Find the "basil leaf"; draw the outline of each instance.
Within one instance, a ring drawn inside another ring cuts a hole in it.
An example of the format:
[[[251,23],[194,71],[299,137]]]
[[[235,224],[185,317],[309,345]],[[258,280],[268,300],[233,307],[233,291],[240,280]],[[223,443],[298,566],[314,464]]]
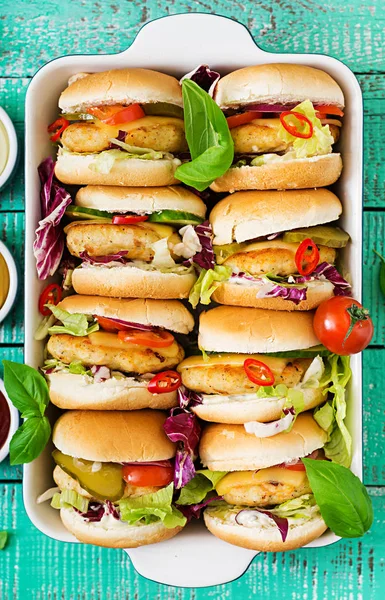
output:
[[[47,383],[42,375],[37,371],[27,365],[9,361],[3,359],[4,371],[4,384],[8,395],[14,405],[21,413],[22,418],[36,417],[40,417],[44,415],[46,407],[49,402],[49,395]]]
[[[347,468],[335,463],[303,458],[302,460],[305,466],[308,479],[323,518],[328,527],[338,536],[348,538],[361,537],[371,526],[373,522],[373,510],[370,498],[365,487],[357,476],[356,476]]]
[[[8,537],[8,533],[5,531],[0,531],[0,550],[3,550],[7,542]]]
[[[192,160],[178,167],[175,174],[176,178],[200,191],[204,190],[217,178],[224,174],[231,166],[234,156],[234,143],[225,117],[220,108],[204,90],[191,80],[183,80],[182,85],[184,108],[186,137]]]
[[[47,417],[30,417],[19,428],[11,439],[10,448],[10,462],[12,466],[30,462],[39,456],[47,444],[51,433],[51,427]]]
[[[379,283],[382,294],[385,296],[385,257],[380,254],[377,250],[373,249],[373,251],[381,260],[380,272],[379,277]]]

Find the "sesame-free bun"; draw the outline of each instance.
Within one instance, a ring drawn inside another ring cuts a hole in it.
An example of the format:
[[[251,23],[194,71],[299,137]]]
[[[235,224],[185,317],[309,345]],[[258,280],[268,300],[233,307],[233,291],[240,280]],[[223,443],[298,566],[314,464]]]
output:
[[[146,408],[165,410],[177,406],[177,391],[160,394],[153,394],[148,391],[147,382],[138,382],[137,378],[126,377],[117,379],[113,377],[102,382],[96,383],[83,375],[59,372],[46,375],[48,376],[50,401],[61,409],[102,410],[138,410]]]
[[[258,298],[257,293],[260,288],[256,285],[246,286],[235,284],[230,280],[219,284],[212,296],[212,299],[219,304],[235,306],[258,308],[277,311],[307,311],[312,310],[319,306],[323,301],[333,297],[334,293],[334,285],[329,281],[314,281],[306,284],[307,290],[307,298],[297,304],[290,300],[285,299],[281,297],[270,297]]]
[[[72,276],[72,282],[75,292],[79,294],[104,296],[120,298],[182,299],[188,298],[190,291],[196,280],[196,274],[190,273],[180,275],[175,273],[163,273],[159,271],[146,271],[136,267],[126,265],[109,268],[98,265],[94,267],[80,268],[75,269]]]
[[[133,69],[126,68],[89,74],[73,81],[62,93],[59,100],[59,107],[63,113],[74,113],[83,112],[90,106],[122,104],[127,105],[135,103],[152,103],[163,102],[182,106],[182,97],[181,86],[176,78],[156,71],[141,68]]]
[[[214,99],[222,109],[233,108],[250,104],[285,104],[289,105],[296,104],[308,99],[314,104],[327,105],[333,105],[344,108],[344,95],[336,81],[326,72],[315,68],[302,65],[282,63],[273,63],[246,67],[235,71],[220,79],[215,89]]]
[[[332,222],[338,219],[342,211],[342,204],[335,194],[328,190],[322,189],[313,189],[282,191],[249,191],[237,192],[224,198],[217,203],[210,214],[210,221],[214,233],[213,245],[219,245],[231,244],[233,241],[242,242],[275,233]]]
[[[179,186],[153,187],[134,187],[100,186],[89,185],[80,189],[77,193],[75,199],[75,204],[79,206],[95,209],[113,212],[143,212],[150,213],[165,210],[170,210],[188,212],[200,217],[204,219],[206,212],[206,207],[203,201],[195,194],[183,187]]]
[[[108,173],[104,173],[93,170],[89,167],[97,160],[98,154],[76,154],[59,149],[55,169],[55,175],[58,180],[66,184],[83,185],[138,186],[166,186],[180,183],[174,178],[174,173],[177,167],[177,162],[167,158],[156,160],[147,160],[132,158],[117,159]]]
[[[255,393],[253,394],[246,394],[242,400],[241,395],[237,395],[237,400],[233,401],[228,396],[223,396],[223,400],[219,400],[220,396],[215,396],[215,402],[208,401],[204,398],[202,403],[195,406],[191,410],[201,419],[208,422],[227,424],[243,424],[252,421],[256,421],[264,423],[279,419],[281,415],[285,403],[285,399],[257,398]],[[325,398],[320,388],[314,389],[303,389],[304,410],[309,410],[324,402]]]
[[[58,304],[58,307],[72,314],[77,313],[117,319],[130,322],[157,327],[161,327],[176,332],[186,334],[190,332],[194,326],[194,321],[193,317],[186,307],[180,302],[176,300],[169,301],[149,299],[124,299],[104,297],[80,295],[73,295],[67,297]]]
[[[280,190],[323,187],[335,183],[341,174],[342,168],[342,160],[340,154],[332,153],[313,157],[271,162],[258,166],[250,166],[232,167],[223,175],[214,181],[209,188],[216,192],[232,192],[240,190]]]
[[[288,312],[284,313],[277,311],[265,310],[257,308],[244,308],[228,306],[220,306],[201,314],[200,320],[198,341],[199,347],[209,352],[259,353],[280,352],[284,351],[306,349],[316,345],[319,343],[313,329],[313,312]]]
[[[166,528],[161,521],[146,525],[132,525],[119,521],[109,520],[108,524],[95,522],[88,522],[78,513],[72,508],[61,508],[60,515],[64,526],[81,542],[109,548],[134,548],[163,541],[174,537],[178,532],[182,530],[182,527]]]
[[[176,447],[167,437],[163,429],[163,425],[166,419],[166,414],[160,411],[144,410],[127,412],[123,411],[97,411],[75,410],[66,412],[57,420],[53,432],[53,443],[61,452],[75,458],[101,462],[147,462],[171,459],[175,455]]]
[[[204,466],[214,471],[240,471],[261,469],[287,462],[307,456],[315,450],[323,447],[327,440],[327,434],[316,422],[310,413],[303,413],[298,416],[290,432],[283,432],[271,437],[260,438],[246,432],[244,426],[240,424],[210,424],[203,429],[199,449],[199,455]]]
[[[321,536],[326,531],[327,527],[319,512],[307,521],[300,521],[298,525],[293,518],[290,520],[289,531],[284,543],[278,528],[273,521],[263,527],[254,526],[250,527],[239,525],[230,518],[226,521],[216,518],[214,510],[209,507],[204,511],[204,520],[209,531],[219,538],[234,545],[253,550],[265,552],[279,552],[296,549],[302,547]]]

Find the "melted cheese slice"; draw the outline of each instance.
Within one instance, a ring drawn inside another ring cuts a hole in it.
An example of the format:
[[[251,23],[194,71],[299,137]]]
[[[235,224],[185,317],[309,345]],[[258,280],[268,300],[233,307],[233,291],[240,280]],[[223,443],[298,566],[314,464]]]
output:
[[[140,349],[151,348],[151,346],[139,345],[124,341],[119,338],[117,334],[103,331],[98,331],[88,335],[88,338],[91,344],[97,346],[102,346],[119,350],[129,350],[133,348]],[[162,356],[171,357],[175,356],[177,349],[177,345],[174,339],[173,345],[163,348],[154,348],[152,349]]]
[[[216,490],[219,495],[223,495],[229,493],[232,488],[241,487],[250,487],[270,482],[277,482],[285,485],[289,485],[295,487],[300,487],[307,480],[306,471],[295,471],[278,467],[272,467],[256,471],[245,471],[228,473],[216,486]]]
[[[197,367],[204,368],[222,364],[234,366],[243,366],[245,360],[250,358],[258,360],[265,363],[275,373],[281,373],[285,368],[288,362],[292,362],[294,358],[284,358],[270,357],[263,354],[251,354],[221,353],[208,356],[206,360],[201,356],[191,356],[184,360],[178,367],[178,371],[182,371],[187,368],[193,368]]]

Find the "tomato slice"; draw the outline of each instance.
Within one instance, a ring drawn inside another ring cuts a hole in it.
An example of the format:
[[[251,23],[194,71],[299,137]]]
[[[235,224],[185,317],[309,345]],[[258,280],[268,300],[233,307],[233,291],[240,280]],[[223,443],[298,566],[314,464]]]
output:
[[[123,466],[123,479],[132,486],[143,487],[162,487],[166,486],[173,481],[174,471],[173,467],[169,466],[161,466],[143,465],[137,464],[139,465],[127,465]]]
[[[145,331],[134,329],[123,330],[118,332],[118,336],[123,342],[150,347],[151,348],[163,348],[171,346],[174,341],[174,336],[169,332],[164,330],[156,331]]]
[[[54,283],[47,286],[42,292],[39,298],[38,305],[39,311],[43,316],[47,316],[51,314],[51,310],[44,305],[49,304],[57,305],[61,301],[62,297],[62,288],[58,284]]]
[[[295,137],[304,139],[308,139],[312,137],[313,133],[313,126],[310,120],[306,116],[301,113],[293,111],[285,111],[280,114],[280,120],[285,130]],[[292,118],[289,122],[289,117],[294,117],[298,122],[297,124]],[[304,131],[303,128],[304,124],[306,125]]]
[[[108,125],[116,125],[133,121],[145,117],[145,113],[139,104],[132,104],[132,105],[125,107],[121,105],[103,106],[91,107],[87,109],[87,113],[92,114],[104,123]]]
[[[131,330],[132,328],[127,325],[120,324],[113,320],[106,317],[102,317],[100,316],[94,315],[94,317],[98,322],[101,328],[106,331],[111,332],[124,331],[128,329]]]
[[[263,386],[270,386],[274,384],[275,378],[272,372],[268,366],[264,363],[255,359],[249,358],[244,361],[244,369],[249,380],[258,385]]]
[[[49,133],[53,133],[54,134],[50,136],[51,141],[55,142],[58,141],[61,135],[64,131],[70,124],[70,121],[62,117],[56,120],[56,121],[49,125],[47,129]]]
[[[329,105],[316,105],[315,104],[314,109],[323,115],[328,115],[326,114],[335,115],[342,117],[344,116],[344,112],[339,108],[337,106]]]
[[[295,258],[295,262],[299,273],[304,276],[311,274],[319,263],[320,256],[318,248],[314,242],[309,238],[307,238],[301,242],[296,252]]]
[[[146,215],[124,215],[126,216],[115,215],[112,219],[112,224],[118,225],[133,224],[135,223],[147,221],[149,217]]]
[[[283,468],[294,471],[306,471],[305,466],[302,461],[298,461],[300,462],[290,465],[283,465]]]
[[[255,119],[261,118],[263,116],[262,112],[252,111],[247,112],[231,116],[227,118],[228,127],[231,129],[238,126],[245,124]]]
[[[175,371],[170,370],[159,373],[152,378],[148,385],[148,389],[150,393],[157,394],[166,393],[170,392],[175,391],[180,387],[181,383],[181,376]]]

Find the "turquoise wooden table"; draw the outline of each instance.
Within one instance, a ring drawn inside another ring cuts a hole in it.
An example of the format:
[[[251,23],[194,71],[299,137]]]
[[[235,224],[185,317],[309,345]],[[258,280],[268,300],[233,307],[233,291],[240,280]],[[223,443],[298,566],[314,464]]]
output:
[[[378,286],[379,263],[371,249],[385,253],[385,5],[384,0],[326,0],[322,2],[295,0],[264,0],[263,4],[248,0],[218,0],[214,3],[178,1],[166,2],[151,0],[84,0],[80,2],[45,0],[13,0],[0,6],[0,37],[2,45],[0,64],[0,105],[7,110],[17,127],[21,149],[23,145],[24,99],[29,80],[40,66],[52,59],[68,53],[115,53],[123,50],[131,43],[141,24],[158,17],[185,11],[213,12],[235,18],[248,26],[261,48],[277,52],[316,52],[329,54],[342,60],[355,72],[363,89],[365,108],[365,158],[364,245],[364,300],[372,314],[376,329],[371,347],[364,354],[364,480],[374,503],[375,519],[371,531],[359,540],[341,541],[325,549],[300,550],[281,554],[260,554],[243,577],[230,584],[206,589],[177,589],[156,584],[138,576],[123,552],[79,545],[58,543],[42,535],[28,520],[22,502],[22,471],[5,463],[0,464],[0,528],[10,532],[8,545],[0,554],[0,600],[70,600],[197,599],[292,599],[380,600],[385,598],[385,308]],[[7,243],[23,272],[24,188],[22,161],[11,185],[0,193],[0,238]],[[21,285],[18,301],[12,313],[0,327],[0,358],[23,361],[23,290]]]

